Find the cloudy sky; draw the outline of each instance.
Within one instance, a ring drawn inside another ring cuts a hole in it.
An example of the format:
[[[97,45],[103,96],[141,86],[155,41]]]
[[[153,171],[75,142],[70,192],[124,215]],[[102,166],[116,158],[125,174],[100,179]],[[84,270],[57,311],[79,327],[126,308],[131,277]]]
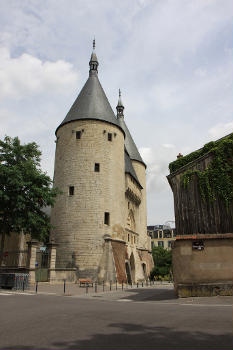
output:
[[[125,120],[147,165],[148,215],[148,224],[162,224],[169,220],[174,220],[173,205],[173,197],[166,178],[169,162],[175,160],[178,153],[186,154],[200,147],[207,142],[228,134],[233,131],[233,97],[232,93],[233,69],[233,43],[232,39],[233,11],[233,0],[118,0],[10,0],[0,0],[0,135],[18,136],[24,142],[37,141],[43,153],[42,167],[52,178],[54,164],[55,138],[54,131],[65,116],[88,76],[88,62],[91,54],[92,38],[96,37],[96,50],[99,61],[99,78],[114,110],[116,105],[118,88],[122,88],[122,97],[125,107]]]

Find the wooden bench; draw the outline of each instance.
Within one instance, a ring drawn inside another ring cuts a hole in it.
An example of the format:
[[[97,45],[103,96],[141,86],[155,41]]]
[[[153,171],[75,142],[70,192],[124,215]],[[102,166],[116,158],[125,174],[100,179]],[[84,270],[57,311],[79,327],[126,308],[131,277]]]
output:
[[[90,279],[79,279],[79,285],[80,287],[85,286],[92,286],[93,288],[93,281]]]

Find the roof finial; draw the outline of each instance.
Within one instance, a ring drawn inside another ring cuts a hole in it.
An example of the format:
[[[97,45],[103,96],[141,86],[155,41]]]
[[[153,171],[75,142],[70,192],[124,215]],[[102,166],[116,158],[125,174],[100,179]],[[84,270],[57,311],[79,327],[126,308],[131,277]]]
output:
[[[117,118],[124,117],[124,112],[123,114],[124,108],[121,98],[121,91],[119,88],[119,97],[117,107],[116,106],[117,112]]]
[[[89,72],[90,76],[93,72],[94,74],[98,73],[98,61],[95,51],[95,38],[94,36],[93,43],[93,50],[91,56],[91,58],[89,64],[90,68]]]

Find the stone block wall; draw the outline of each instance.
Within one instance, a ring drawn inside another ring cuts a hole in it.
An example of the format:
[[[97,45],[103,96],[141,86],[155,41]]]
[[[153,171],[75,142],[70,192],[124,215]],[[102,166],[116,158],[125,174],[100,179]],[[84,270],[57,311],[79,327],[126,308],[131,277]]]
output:
[[[54,184],[63,192],[57,199],[51,214],[51,223],[55,227],[50,236],[58,243],[56,268],[76,268],[80,277],[89,277],[93,278],[97,276],[100,260],[103,252],[104,238],[105,233],[111,235],[113,226],[122,226],[124,214],[124,206],[125,200],[124,191],[125,185],[124,162],[124,136],[122,131],[115,126],[101,121],[87,120],[80,120],[66,124],[58,129],[56,151],[54,178]],[[104,212],[110,212],[110,225],[104,225]],[[100,172],[94,172],[95,163],[100,163]],[[74,186],[74,195],[69,196],[69,186]],[[76,140],[76,131],[81,131],[81,138]],[[108,133],[112,133],[112,141],[108,141]]]

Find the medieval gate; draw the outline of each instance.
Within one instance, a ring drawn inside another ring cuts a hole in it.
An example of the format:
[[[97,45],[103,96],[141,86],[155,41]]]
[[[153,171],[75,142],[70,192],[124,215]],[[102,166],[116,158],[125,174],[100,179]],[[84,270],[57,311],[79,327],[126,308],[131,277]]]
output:
[[[37,250],[36,254],[36,258],[35,275],[36,281],[41,282],[47,282],[48,280],[48,275],[49,255],[46,247],[41,247]]]

